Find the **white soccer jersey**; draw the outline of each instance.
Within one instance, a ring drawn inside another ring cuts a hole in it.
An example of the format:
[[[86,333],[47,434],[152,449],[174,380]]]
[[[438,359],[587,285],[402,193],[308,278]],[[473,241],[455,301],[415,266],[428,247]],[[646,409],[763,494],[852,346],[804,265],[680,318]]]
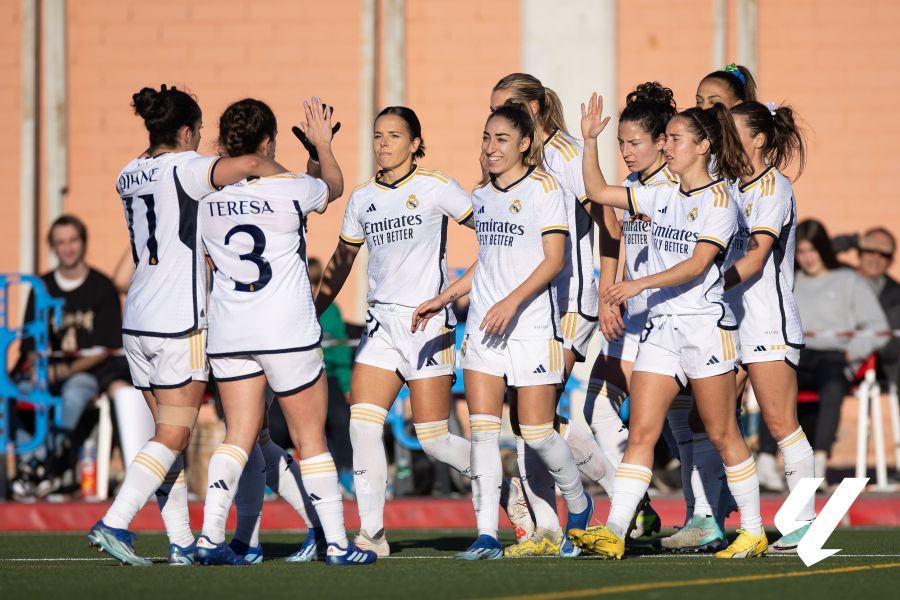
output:
[[[737,215],[736,203],[731,200],[724,182],[719,180],[686,192],[672,182],[665,182],[652,186],[626,188],[630,213],[651,215],[649,258],[650,273],[659,273],[691,257],[697,243],[710,243],[721,250],[714,262],[704,274],[681,285],[649,290],[648,300],[649,318],[659,315],[680,315],[713,314],[719,316],[719,326],[732,329],[735,325],[733,313],[723,300],[723,274],[722,267],[725,253],[735,232]]]
[[[739,236],[729,257],[735,261],[746,254],[750,237],[757,234],[769,235],[776,241],[762,269],[757,275],[730,291],[728,298],[733,309],[743,317],[739,319],[741,340],[743,345],[786,345],[798,348],[803,346],[803,336],[799,310],[793,296],[796,214],[796,204],[790,180],[773,167],[769,167],[762,174],[737,189]]]
[[[339,239],[348,245],[361,246],[364,242],[369,250],[368,269],[369,290],[367,299],[370,305],[393,304],[414,308],[439,294],[448,284],[446,254],[448,220],[452,219],[461,224],[466,223],[472,216],[471,200],[455,180],[437,171],[427,170],[414,165],[410,173],[392,184],[383,183],[376,177],[357,187],[349,198]],[[445,317],[447,326],[454,323],[452,311],[446,310]]]
[[[124,334],[166,337],[178,337],[205,326],[207,271],[202,253],[197,251],[197,217],[198,201],[214,191],[212,177],[218,158],[203,156],[191,150],[135,159],[128,163],[117,179],[117,191],[122,199],[135,267],[126,299],[122,330]]]
[[[595,277],[594,250],[594,223],[587,209],[588,204],[582,172],[583,147],[576,139],[557,129],[544,143],[544,153],[543,168],[555,177],[562,187],[571,194],[566,194],[566,210],[570,236],[566,243],[569,260],[561,273],[556,279],[561,313],[577,312],[590,321],[597,321],[599,295]]]
[[[306,174],[284,173],[275,176],[256,178],[228,186],[204,199],[200,212],[200,233],[205,247],[215,266],[209,302],[209,332],[207,350],[209,357],[298,351],[309,349],[320,343],[321,331],[316,316],[307,268],[305,224],[308,213],[325,211],[329,193],[327,183]]]
[[[625,275],[627,280],[634,280],[649,275],[649,237],[652,215],[634,216],[625,211],[622,220],[622,232],[625,254]],[[627,308],[625,316],[627,331],[640,333],[645,325],[648,311],[647,300],[649,289],[627,300]],[[660,167],[641,178],[634,172],[622,183],[626,187],[643,187],[663,183],[678,184],[678,179],[669,169],[665,161]]]
[[[479,338],[483,335],[478,329],[486,313],[527,279],[544,258],[542,236],[551,233],[568,234],[564,192],[554,177],[543,170],[532,167],[522,178],[505,188],[500,188],[492,181],[476,190],[472,197],[476,230],[479,246],[478,260],[471,291],[466,333]],[[545,291],[539,293],[524,303],[507,328],[505,336],[510,339],[540,338],[561,340],[560,319],[555,286],[550,283]]]

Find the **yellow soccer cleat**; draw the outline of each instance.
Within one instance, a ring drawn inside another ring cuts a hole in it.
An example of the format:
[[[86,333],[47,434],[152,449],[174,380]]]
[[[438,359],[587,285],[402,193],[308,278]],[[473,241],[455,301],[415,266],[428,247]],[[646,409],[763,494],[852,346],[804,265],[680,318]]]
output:
[[[725,549],[714,554],[715,558],[724,559],[749,558],[763,556],[766,552],[768,548],[768,542],[765,532],[759,535],[753,535],[743,530],[739,529],[737,538]]]
[[[617,560],[623,557],[625,550],[625,541],[614,533],[608,528],[604,526],[597,526],[584,530],[573,529],[569,531],[569,535],[574,544],[583,550],[600,556],[607,559],[613,559]]]
[[[562,531],[553,532],[545,528],[537,528],[532,536],[524,541],[508,547],[504,548],[504,556],[510,558],[549,557],[559,557],[559,551],[562,540]]]

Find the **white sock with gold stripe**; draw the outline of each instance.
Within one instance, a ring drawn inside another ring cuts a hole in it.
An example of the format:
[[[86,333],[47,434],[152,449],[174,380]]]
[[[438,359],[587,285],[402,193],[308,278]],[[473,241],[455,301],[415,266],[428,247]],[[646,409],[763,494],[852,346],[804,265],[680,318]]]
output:
[[[618,413],[618,408],[628,395],[624,391],[601,379],[593,379],[589,381],[585,406],[590,408],[590,414],[584,414],[590,426],[596,441],[612,465],[617,466],[621,462],[627,442],[628,434]]]
[[[734,466],[724,466],[728,486],[737,504],[740,514],[741,528],[752,535],[760,535],[763,531],[760,509],[760,498],[759,483],[754,460],[752,455],[744,461]]]
[[[207,491],[204,508],[204,518],[202,530],[202,535],[207,537],[213,543],[218,544],[225,541],[225,524],[233,502],[241,475],[248,460],[248,455],[238,446],[223,443],[216,450],[210,460],[208,471]]]
[[[383,518],[387,481],[387,460],[383,440],[384,423],[388,413],[385,409],[373,404],[362,403],[351,405],[350,434],[353,454],[354,483],[361,526],[370,536],[378,536],[383,529]]]
[[[489,535],[497,539],[499,524],[499,509],[500,489],[502,481],[502,468],[499,448],[500,418],[492,415],[482,414],[471,414],[469,418],[472,438],[471,444],[472,498],[476,516],[476,521],[479,535]]]
[[[556,506],[556,497],[554,483],[548,470],[535,450],[527,446],[523,438],[516,436],[517,462],[522,486],[535,519],[535,528],[542,528],[554,531],[561,529]]]
[[[156,499],[165,527],[169,542],[184,548],[191,545],[195,540],[190,525],[188,502],[188,493],[184,469],[184,455],[179,455],[168,472],[165,479],[156,492]]]
[[[777,443],[782,452],[786,477],[789,489],[792,491],[802,477],[814,477],[814,452],[801,427]],[[815,518],[815,498],[812,496],[796,519],[810,521]]]
[[[642,465],[621,463],[617,469],[610,511],[607,523],[607,527],[620,538],[624,540],[629,526],[641,501],[648,489],[652,476],[651,469]]]
[[[327,452],[316,456],[301,460],[299,464],[303,484],[312,505],[308,509],[315,513],[328,543],[347,548],[347,540],[344,521],[343,504],[335,465],[331,454]]]
[[[582,474],[601,486],[608,495],[612,495],[615,473],[615,469],[595,440],[585,429],[561,417],[560,433],[571,449],[577,467]]]
[[[127,529],[130,523],[147,501],[160,485],[177,458],[174,452],[162,444],[149,440],[136,456],[127,470],[125,479],[119,492],[103,519],[106,525],[114,528]]]
[[[237,517],[234,538],[252,547],[258,546],[259,525],[265,493],[267,471],[265,458],[258,444],[254,444],[238,483],[238,490],[234,499],[234,503]]]
[[[414,424],[416,434],[424,452],[437,460],[446,464],[467,477],[471,476],[471,445],[469,441],[459,436],[449,433],[448,419],[440,421],[418,423]]]
[[[570,513],[581,513],[587,508],[588,502],[584,492],[579,471],[575,463],[571,448],[554,428],[553,421],[534,426],[520,425],[521,432],[527,446],[535,451],[539,455],[565,500]]]

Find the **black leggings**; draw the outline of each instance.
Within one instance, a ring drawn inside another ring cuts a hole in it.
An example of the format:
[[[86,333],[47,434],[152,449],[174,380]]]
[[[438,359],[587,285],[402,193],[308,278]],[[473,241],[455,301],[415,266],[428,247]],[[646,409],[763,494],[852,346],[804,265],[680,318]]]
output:
[[[797,375],[799,390],[815,390],[819,396],[818,408],[819,408],[813,444],[814,451],[824,451],[830,453],[839,424],[841,407],[844,397],[849,393],[850,383],[847,372],[848,366],[844,353],[839,351],[823,351],[802,349],[800,355]]]

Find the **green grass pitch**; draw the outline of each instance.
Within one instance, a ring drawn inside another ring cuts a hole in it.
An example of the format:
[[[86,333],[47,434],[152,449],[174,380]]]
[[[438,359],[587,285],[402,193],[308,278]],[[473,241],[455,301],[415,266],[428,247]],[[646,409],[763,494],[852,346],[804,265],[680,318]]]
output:
[[[613,562],[591,559],[510,559],[472,563],[452,560],[453,553],[474,540],[474,531],[392,531],[389,537],[394,555],[371,566],[336,568],[319,563],[292,565],[281,560],[297,548],[303,534],[265,533],[262,538],[267,560],[261,565],[242,568],[167,567],[162,560],[167,547],[165,537],[154,533],[138,537],[137,552],[160,559],[152,568],[125,568],[88,548],[84,535],[0,535],[0,599],[13,600],[40,598],[89,600],[146,598],[156,600],[236,598],[250,600],[289,599],[377,598],[437,600],[443,598],[514,598],[545,599],[605,597],[674,599],[681,598],[765,598],[801,600],[896,597],[900,586],[900,529],[849,529],[837,531],[825,546],[843,551],[809,569],[796,557],[773,556],[741,561],[717,561],[710,556],[657,554],[648,541],[631,546],[625,560]]]

